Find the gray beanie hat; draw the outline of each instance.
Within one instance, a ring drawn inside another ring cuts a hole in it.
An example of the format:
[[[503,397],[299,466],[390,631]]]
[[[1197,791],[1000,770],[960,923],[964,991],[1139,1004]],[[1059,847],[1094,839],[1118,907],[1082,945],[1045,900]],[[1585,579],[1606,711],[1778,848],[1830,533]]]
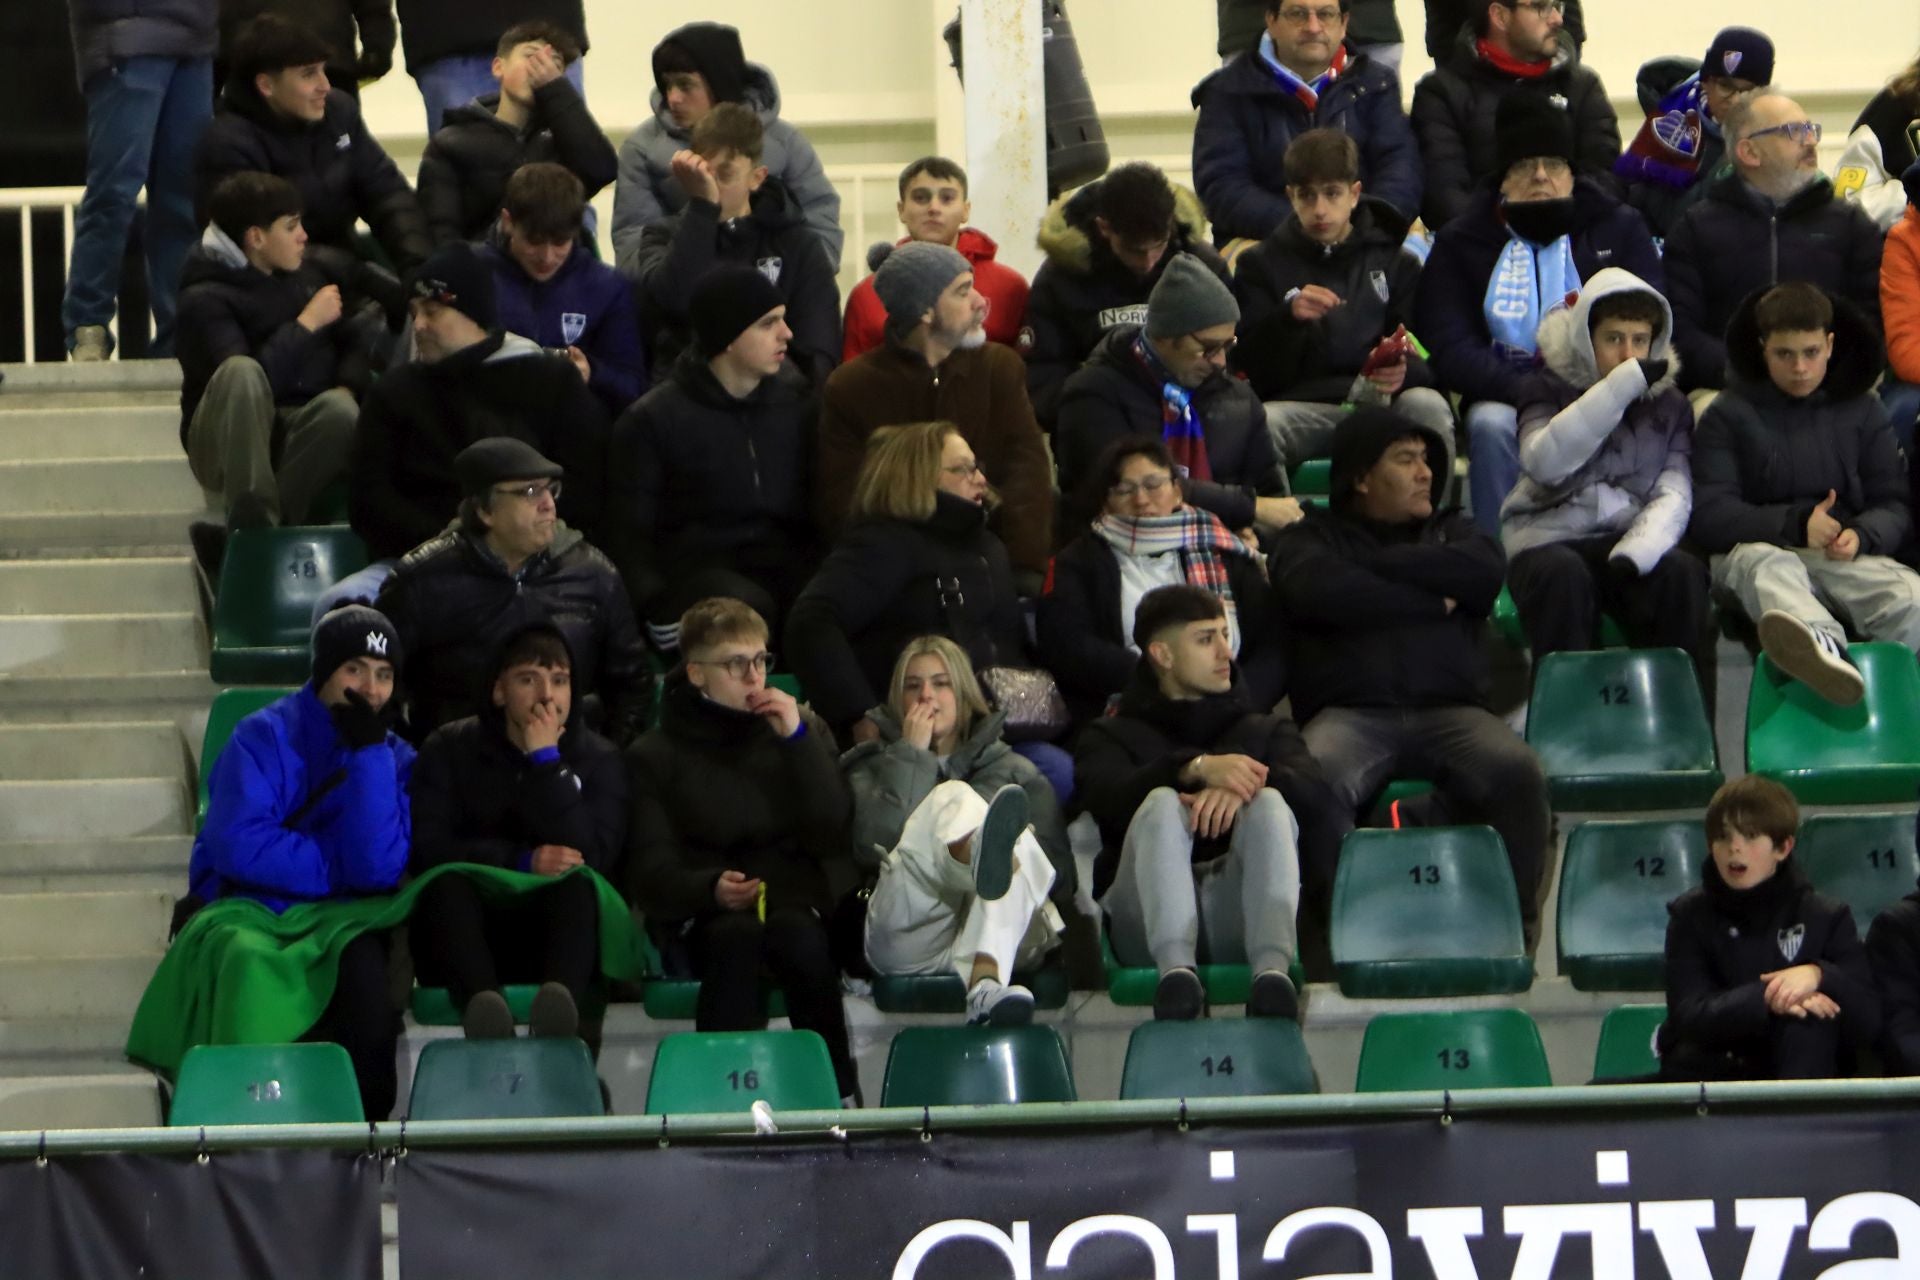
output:
[[[1181,252],[1169,261],[1148,299],[1146,330],[1150,338],[1170,338],[1225,324],[1237,324],[1240,318],[1239,307],[1229,287],[1193,254]]]
[[[887,313],[889,323],[899,329],[911,329],[936,302],[943,291],[960,275],[973,270],[965,256],[948,246],[916,241],[895,247],[874,274],[874,289]]]

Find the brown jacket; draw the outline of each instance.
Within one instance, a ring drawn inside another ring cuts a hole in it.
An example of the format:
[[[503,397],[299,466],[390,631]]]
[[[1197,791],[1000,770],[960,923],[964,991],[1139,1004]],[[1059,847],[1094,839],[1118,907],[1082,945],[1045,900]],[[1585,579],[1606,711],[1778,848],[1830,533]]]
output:
[[[954,352],[936,371],[921,355],[891,340],[836,369],[825,383],[815,483],[816,519],[830,537],[845,517],[870,433],[882,426],[941,420],[955,422],[973,450],[988,479],[1004,500],[996,520],[1015,567],[1043,573],[1051,550],[1052,480],[1048,455],[1027,394],[1024,363],[1014,350],[998,344]]]

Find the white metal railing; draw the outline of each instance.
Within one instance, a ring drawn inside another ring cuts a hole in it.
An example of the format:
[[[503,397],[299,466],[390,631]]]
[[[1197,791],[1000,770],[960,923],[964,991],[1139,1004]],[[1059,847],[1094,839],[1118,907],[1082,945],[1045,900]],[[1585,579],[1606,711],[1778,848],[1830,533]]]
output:
[[[33,212],[59,208],[61,215],[61,261],[64,270],[71,261],[74,235],[75,212],[84,194],[83,186],[32,188],[0,188],[0,212],[17,211],[20,215],[19,247],[22,290],[21,325],[24,363],[34,363],[37,355],[34,303],[34,249]],[[110,359],[118,360],[117,318],[108,318],[107,327],[115,339]],[[144,204],[145,194],[143,189],[138,202]]]

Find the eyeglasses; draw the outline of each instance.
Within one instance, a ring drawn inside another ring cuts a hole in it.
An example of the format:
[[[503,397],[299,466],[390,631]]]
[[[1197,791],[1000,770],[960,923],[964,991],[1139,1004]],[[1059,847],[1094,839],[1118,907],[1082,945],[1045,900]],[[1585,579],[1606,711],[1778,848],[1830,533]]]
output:
[[[1200,355],[1207,360],[1211,360],[1222,357],[1234,349],[1237,344],[1237,336],[1211,343],[1203,341],[1196,335],[1190,334],[1189,336],[1196,344]]]
[[[1110,496],[1117,499],[1132,498],[1138,491],[1154,495],[1175,482],[1175,477],[1165,473],[1154,473],[1141,478],[1137,481],[1121,481],[1111,486],[1108,491]]]
[[[1538,11],[1544,15],[1563,14],[1566,7],[1565,0],[1503,0],[1496,0],[1497,3],[1503,3],[1503,7]]]
[[[1295,26],[1305,26],[1310,19],[1317,19],[1320,25],[1329,27],[1340,23],[1345,16],[1340,9],[1331,7],[1312,9],[1297,7],[1289,7],[1279,10],[1279,17],[1288,24]]]
[[[1822,137],[1822,126],[1818,122],[1808,121],[1793,121],[1756,130],[1746,136],[1750,138],[1757,138],[1769,135],[1784,135],[1797,145],[1818,144]]]
[[[722,660],[700,660],[688,659],[686,664],[724,668],[735,680],[745,680],[751,672],[766,673],[774,669],[775,655],[769,650],[752,655],[736,655]]]
[[[531,503],[537,503],[544,497],[550,497],[557,501],[562,493],[562,481],[556,480],[534,482],[521,486],[495,487],[492,493],[505,497],[509,496],[523,499]]]
[[[970,479],[982,472],[982,468],[976,461],[965,464],[957,464],[942,467],[942,471],[959,479]]]

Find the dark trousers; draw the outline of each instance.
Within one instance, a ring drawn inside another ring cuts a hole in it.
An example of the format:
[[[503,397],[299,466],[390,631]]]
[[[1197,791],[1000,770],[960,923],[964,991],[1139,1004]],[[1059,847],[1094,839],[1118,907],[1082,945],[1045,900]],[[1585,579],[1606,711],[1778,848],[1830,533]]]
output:
[[[792,1027],[817,1032],[826,1043],[843,1097],[855,1093],[858,1081],[851,1054],[838,973],[824,922],[811,910],[788,908],[770,912],[764,924],[754,911],[725,911],[706,916],[695,924],[689,939],[701,987],[696,1014],[696,1028],[701,1031],[756,1030],[767,1025],[760,998],[761,974],[767,971],[784,993]]]
[[[647,608],[649,625],[662,635],[670,628],[677,640],[677,622],[686,609],[704,598],[721,597],[737,599],[749,605],[767,621],[772,636],[779,637],[786,613],[810,579],[816,564],[811,555],[781,554],[758,548],[743,548],[740,554],[725,561],[702,560],[667,567],[668,585]]]
[[[1771,1015],[1766,1039],[1732,1049],[1715,1049],[1685,1041],[1676,1042],[1663,1054],[1660,1078],[1679,1081],[1825,1079],[1854,1074],[1843,1061],[1842,1019],[1823,1020],[1810,1017],[1804,1019]]]
[[[334,994],[318,1022],[301,1038],[303,1042],[334,1042],[345,1048],[352,1062],[367,1119],[377,1121],[390,1117],[397,1095],[396,1047],[402,1024],[400,1011],[393,1004],[389,971],[389,942],[386,934],[366,933],[356,938],[341,952]]]
[[[446,986],[456,1009],[462,1010],[474,995],[509,982],[562,982],[579,1004],[598,966],[598,899],[592,879],[585,875],[565,875],[544,888],[509,899],[487,903],[472,880],[457,873],[440,875],[422,891],[410,922],[410,942],[417,972],[423,984]]]
[[[1603,535],[1527,549],[1511,558],[1508,582],[1535,664],[1551,652],[1599,649],[1601,614],[1614,616],[1629,644],[1638,648],[1677,647],[1689,653],[1711,704],[1712,641],[1709,614],[1709,583],[1706,567],[1696,556],[1677,547],[1667,552],[1646,575],[1624,576],[1609,569],[1608,555],[1618,538]]]
[[[1519,893],[1522,918],[1529,946],[1538,939],[1540,901],[1552,822],[1546,782],[1536,755],[1503,721],[1479,706],[1429,708],[1328,708],[1315,715],[1302,730],[1305,741],[1340,801],[1344,829],[1351,830],[1360,808],[1396,777],[1432,780],[1454,821],[1492,825],[1504,841]]]

